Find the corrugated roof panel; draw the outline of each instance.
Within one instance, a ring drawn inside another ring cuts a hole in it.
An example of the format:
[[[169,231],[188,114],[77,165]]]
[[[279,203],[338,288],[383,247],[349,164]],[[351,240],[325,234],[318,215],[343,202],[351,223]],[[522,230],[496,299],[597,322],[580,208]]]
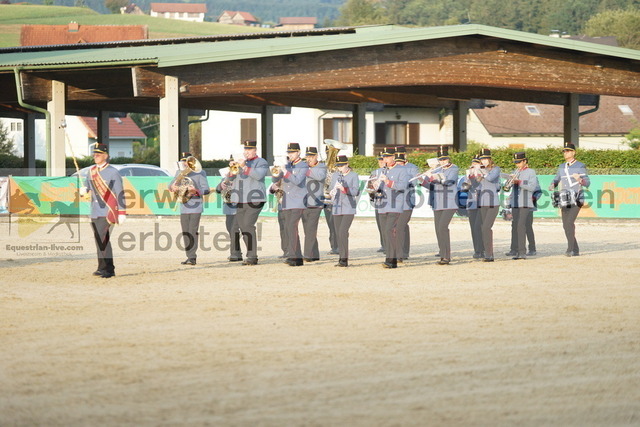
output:
[[[460,25],[454,26],[419,28],[409,28],[393,26],[380,26],[358,27],[354,33],[325,34],[291,33],[291,37],[281,37],[250,39],[236,39],[230,38],[223,41],[204,41],[172,45],[118,47],[69,51],[56,51],[9,53],[0,55],[0,68],[25,67],[44,65],[52,66],[123,63],[138,62],[142,63],[157,62],[159,67],[166,67],[218,62],[344,49],[456,37],[477,35],[526,43],[542,45],[562,49],[635,60],[640,60],[640,51],[590,43],[477,25]]]

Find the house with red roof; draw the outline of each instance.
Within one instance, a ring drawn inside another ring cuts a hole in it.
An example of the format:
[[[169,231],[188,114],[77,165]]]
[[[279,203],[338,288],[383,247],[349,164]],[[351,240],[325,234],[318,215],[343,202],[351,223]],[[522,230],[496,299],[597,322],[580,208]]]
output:
[[[148,27],[145,25],[81,25],[76,22],[71,22],[66,25],[22,25],[21,29],[20,40],[21,46],[57,45],[62,44],[92,43],[148,39]]]
[[[237,11],[224,11],[218,18],[217,22],[223,24],[234,25],[255,26],[259,25],[259,21],[249,12]]]
[[[206,3],[151,3],[150,16],[196,22],[204,22],[205,15],[207,11]]]

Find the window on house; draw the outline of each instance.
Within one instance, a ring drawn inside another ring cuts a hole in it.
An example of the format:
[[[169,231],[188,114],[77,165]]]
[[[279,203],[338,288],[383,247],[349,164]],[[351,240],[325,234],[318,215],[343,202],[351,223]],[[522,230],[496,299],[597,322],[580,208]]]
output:
[[[241,131],[241,141],[250,140],[257,140],[257,119],[253,118],[240,119]]]
[[[385,145],[407,145],[408,141],[407,134],[407,128],[408,130],[407,122],[386,122],[385,131]]]
[[[332,118],[330,119],[323,119],[323,133],[324,139],[332,139],[337,140],[344,143],[352,143],[352,118]]]
[[[14,132],[21,132],[22,130],[22,123],[18,122],[12,122],[10,125],[10,130]]]
[[[541,114],[537,107],[529,105],[530,106],[525,106],[526,111],[531,115],[535,115],[539,116]]]
[[[633,111],[630,107],[629,105],[618,105],[618,109],[619,108],[623,115],[633,115]]]

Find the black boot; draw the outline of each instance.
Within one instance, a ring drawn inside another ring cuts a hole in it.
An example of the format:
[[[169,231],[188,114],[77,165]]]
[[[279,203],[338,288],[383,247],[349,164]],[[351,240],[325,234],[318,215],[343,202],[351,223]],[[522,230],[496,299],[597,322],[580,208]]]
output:
[[[340,258],[338,263],[334,266],[339,267],[348,267],[348,259],[346,258]]]

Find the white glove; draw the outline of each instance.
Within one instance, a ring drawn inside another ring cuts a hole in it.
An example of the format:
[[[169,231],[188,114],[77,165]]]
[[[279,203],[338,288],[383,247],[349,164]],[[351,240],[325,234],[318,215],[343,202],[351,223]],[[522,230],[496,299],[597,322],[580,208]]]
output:
[[[121,225],[125,222],[126,218],[126,216],[125,214],[122,214],[118,215],[118,224]]]
[[[79,190],[79,194],[82,198],[83,197],[88,193],[88,191],[86,187],[80,187]]]

